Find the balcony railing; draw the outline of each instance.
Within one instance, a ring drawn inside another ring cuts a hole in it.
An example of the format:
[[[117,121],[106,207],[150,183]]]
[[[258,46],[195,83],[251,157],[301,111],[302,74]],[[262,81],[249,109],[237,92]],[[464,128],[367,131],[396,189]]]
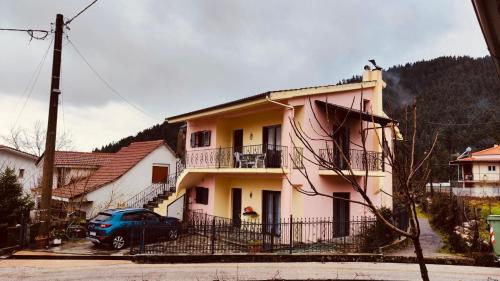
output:
[[[475,173],[465,173],[465,175],[460,175],[459,181],[472,182],[500,182],[500,171],[494,172],[496,171],[491,171],[493,172]]]
[[[251,146],[231,147],[185,151],[185,162],[186,168],[286,168],[287,164],[288,154],[287,147],[278,145],[249,145]]]
[[[365,157],[365,152],[361,150],[350,149],[345,155],[349,162],[346,161],[342,155],[342,154],[331,148],[326,149],[319,149],[319,156],[326,161],[339,168],[342,170],[348,170],[349,168],[348,162],[349,163],[353,171],[357,170],[366,171],[368,168],[368,171],[378,171],[382,170],[382,153],[379,152],[369,151],[366,152],[366,160]],[[320,169],[324,170],[329,169],[328,165],[320,165]]]

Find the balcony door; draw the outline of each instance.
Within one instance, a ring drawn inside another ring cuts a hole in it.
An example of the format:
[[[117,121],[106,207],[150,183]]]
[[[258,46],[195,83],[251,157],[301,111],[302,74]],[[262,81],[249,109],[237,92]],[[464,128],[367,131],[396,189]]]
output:
[[[343,170],[347,168],[347,163],[350,159],[350,151],[349,132],[349,128],[345,127],[341,127],[336,129],[334,136],[334,140],[338,145],[333,144],[333,160],[336,166]],[[346,161],[342,155],[348,160]]]
[[[240,153],[240,155],[243,151],[243,129],[236,129],[238,130],[233,130],[233,156],[232,154],[233,160],[233,167],[238,167],[238,162],[237,164],[235,153]]]
[[[281,146],[281,125],[275,125],[271,126],[263,127],[263,153],[266,153],[266,167],[271,168],[280,168],[281,166],[282,147]]]

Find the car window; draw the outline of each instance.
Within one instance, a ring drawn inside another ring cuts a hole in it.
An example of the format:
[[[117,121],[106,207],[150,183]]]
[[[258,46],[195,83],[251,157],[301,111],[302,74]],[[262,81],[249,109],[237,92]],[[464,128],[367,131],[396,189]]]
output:
[[[126,213],[125,215],[124,213],[121,220],[124,221],[141,221],[141,217],[140,213]]]
[[[93,219],[96,221],[106,221],[110,219],[111,217],[111,215],[106,213],[100,213]]]
[[[147,212],[149,213],[144,213],[143,215],[146,221],[153,222],[158,222],[160,221],[160,217],[158,215],[151,213]]]

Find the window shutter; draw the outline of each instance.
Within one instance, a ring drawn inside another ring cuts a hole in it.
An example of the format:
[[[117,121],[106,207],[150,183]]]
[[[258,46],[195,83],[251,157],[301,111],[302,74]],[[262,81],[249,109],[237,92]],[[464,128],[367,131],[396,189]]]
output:
[[[196,134],[195,133],[191,133],[190,144],[192,149],[193,148],[195,147]]]
[[[204,131],[203,137],[204,139],[204,146],[210,146],[211,136],[211,131]]]

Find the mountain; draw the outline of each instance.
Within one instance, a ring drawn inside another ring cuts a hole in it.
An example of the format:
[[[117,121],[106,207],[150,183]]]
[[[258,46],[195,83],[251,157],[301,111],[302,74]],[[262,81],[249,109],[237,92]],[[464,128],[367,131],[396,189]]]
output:
[[[420,154],[429,146],[433,135],[439,131],[438,147],[432,161],[435,168],[433,174],[435,180],[447,180],[451,176],[447,164],[457,153],[462,153],[468,145],[474,150],[484,149],[500,142],[500,82],[490,57],[479,58],[446,56],[433,59],[420,61],[391,67],[384,71],[383,77],[387,84],[384,94],[384,109],[388,115],[397,120],[404,120],[406,106],[416,99],[417,105],[417,120],[418,136],[417,149]],[[175,150],[179,124],[170,124],[162,123],[154,126],[139,133],[135,136],[130,136],[105,146],[95,151],[114,152],[134,141],[164,139]],[[360,81],[359,75],[343,80],[339,84]]]

